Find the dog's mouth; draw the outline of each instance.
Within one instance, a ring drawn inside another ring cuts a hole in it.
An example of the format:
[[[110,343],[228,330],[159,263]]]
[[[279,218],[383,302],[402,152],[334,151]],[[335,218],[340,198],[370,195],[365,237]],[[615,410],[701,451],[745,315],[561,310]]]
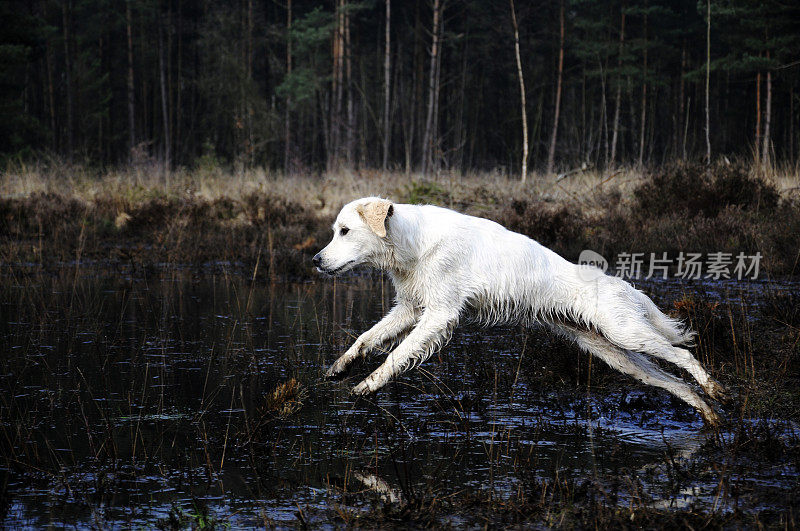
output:
[[[331,276],[335,276],[343,272],[355,263],[355,260],[350,260],[337,268],[331,269],[321,267],[317,267],[317,270],[322,273]]]

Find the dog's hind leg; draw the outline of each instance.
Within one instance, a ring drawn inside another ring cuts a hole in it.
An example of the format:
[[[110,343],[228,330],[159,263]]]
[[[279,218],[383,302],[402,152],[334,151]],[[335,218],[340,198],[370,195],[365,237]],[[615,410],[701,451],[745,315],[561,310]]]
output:
[[[643,317],[636,317],[604,324],[599,327],[599,331],[612,343],[621,348],[629,351],[642,352],[659,358],[674,364],[688,371],[708,395],[713,399],[724,399],[726,392],[723,386],[710,376],[695,357],[686,349],[675,346],[657,330]]]
[[[334,363],[325,373],[325,377],[331,377],[343,371],[357,357],[366,355],[369,351],[383,344],[394,340],[409,329],[416,323],[419,316],[419,311],[411,305],[404,303],[399,303],[390,310],[380,321],[367,331],[361,334],[350,348],[341,356]]]
[[[458,321],[458,314],[454,311],[434,311],[429,309],[424,311],[417,325],[408,335],[387,357],[383,364],[353,389],[353,394],[367,394],[373,392],[382,387],[392,378],[402,372],[425,361],[448,340]]]
[[[695,393],[685,382],[661,369],[645,356],[637,352],[622,349],[615,345],[599,334],[576,329],[564,326],[558,326],[564,334],[573,338],[582,349],[600,358],[614,369],[629,375],[646,384],[663,389],[692,406],[701,414],[705,422],[713,426],[718,425],[720,420],[712,408]]]

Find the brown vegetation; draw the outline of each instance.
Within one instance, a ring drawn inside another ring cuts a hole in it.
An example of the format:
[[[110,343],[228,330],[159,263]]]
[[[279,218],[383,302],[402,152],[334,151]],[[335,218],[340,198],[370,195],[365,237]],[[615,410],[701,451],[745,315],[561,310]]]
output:
[[[574,261],[582,249],[592,249],[611,259],[619,252],[700,252],[763,253],[762,270],[768,276],[797,274],[800,206],[789,194],[781,194],[773,180],[756,177],[740,166],[723,165],[715,167],[710,178],[702,166],[678,165],[663,169],[644,179],[631,174],[577,176],[568,182],[538,179],[536,189],[496,176],[452,176],[448,179],[414,180],[400,174],[382,173],[345,174],[300,178],[280,178],[256,172],[232,177],[213,167],[174,176],[169,186],[140,173],[107,175],[100,178],[78,172],[78,177],[51,176],[40,170],[8,171],[3,178],[4,198],[0,199],[0,259],[6,263],[34,263],[47,266],[79,259],[114,263],[192,265],[225,262],[251,267],[260,262],[262,274],[304,277],[312,274],[308,259],[328,238],[328,226],[339,207],[354,197],[370,194],[387,196],[399,202],[438,204],[492,219],[532,237]]]

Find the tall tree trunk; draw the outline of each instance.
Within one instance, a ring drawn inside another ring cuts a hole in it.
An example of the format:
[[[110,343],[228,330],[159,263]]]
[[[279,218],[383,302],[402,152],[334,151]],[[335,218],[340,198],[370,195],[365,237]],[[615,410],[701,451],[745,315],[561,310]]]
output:
[[[408,86],[407,77],[403,75],[403,64],[400,60],[398,63],[397,88],[397,99],[400,110],[399,118],[403,136],[404,158],[404,170],[407,175],[411,173],[413,165],[413,150],[415,125],[415,102],[414,98],[409,96],[414,94],[413,79],[409,90]],[[401,57],[400,49],[402,41],[398,41],[398,57]]]
[[[789,119],[788,142],[788,159],[791,165],[795,165],[795,121],[794,98],[794,86],[792,83],[789,88]]]
[[[344,51],[345,55],[346,75],[346,81],[345,85],[346,95],[347,116],[346,133],[346,159],[348,167],[352,167],[354,162],[354,149],[355,115],[353,93],[352,66],[352,53],[350,33],[350,19],[349,10],[346,5],[343,13],[344,19],[345,46]]]
[[[173,54],[173,9],[172,2],[168,1],[166,20],[166,43],[165,54],[166,84],[168,115],[167,123],[168,125],[170,152],[170,165],[175,158],[174,137],[175,104],[174,93],[173,66],[172,62]]]
[[[46,47],[45,54],[47,77],[47,88],[48,106],[50,125],[50,130],[52,137],[52,142],[51,146],[54,152],[57,152],[58,140],[59,135],[57,134],[56,127],[55,101],[53,75],[53,53],[51,39],[47,38],[45,42]],[[43,17],[47,21],[47,0],[42,0]]]
[[[70,42],[70,22],[71,0],[64,0],[62,4],[63,33],[65,57],[65,76],[66,106],[67,122],[66,129],[67,147],[66,145],[67,159],[71,164],[73,158],[74,144],[73,96],[72,77],[72,60]]]
[[[413,77],[414,81],[413,92],[411,100],[412,104],[412,119],[411,144],[412,152],[410,158],[416,161],[416,155],[421,155],[424,150],[422,143],[424,135],[426,106],[425,91],[427,83],[425,77],[425,65],[429,58],[429,53],[426,49],[427,33],[423,20],[421,5],[424,0],[416,0],[415,5],[414,55]],[[410,172],[411,168],[407,166],[406,173]]]
[[[546,173],[550,175],[553,171],[559,121],[563,71],[564,47],[564,0],[561,0],[559,10],[560,32],[560,41],[558,63],[556,98],[555,102],[554,119],[548,156]]]
[[[284,121],[284,172],[290,173],[291,136],[291,127],[290,112],[292,101],[290,91],[287,91],[285,106]],[[287,33],[286,56],[287,77],[292,74],[292,39],[291,35],[292,17],[292,0],[287,0],[287,8],[286,29]]]
[[[766,98],[765,107],[764,130],[761,165],[766,169],[770,163],[771,143],[770,141],[771,137],[771,119],[772,97],[772,81],[771,70],[768,68],[766,75]],[[768,60],[769,60],[770,56],[769,50],[765,53]]]
[[[761,72],[759,71],[756,77],[756,98],[755,143],[754,148],[755,152],[754,156],[756,164],[760,163],[761,158],[760,154],[762,138],[761,133],[762,129],[761,92]]]
[[[182,131],[182,79],[183,34],[182,0],[178,0],[177,5],[177,49],[176,56],[177,66],[176,64],[177,87],[175,99],[177,103],[173,106],[175,113],[175,125],[173,134],[175,150],[179,159],[183,153],[183,144],[181,135]]]
[[[252,99],[250,95],[253,71],[252,67],[253,61],[253,4],[252,0],[247,0],[246,61],[246,94],[244,110],[245,110],[245,120],[247,139],[247,161],[250,166],[254,165],[255,147],[253,124],[253,118]]]
[[[686,107],[686,112],[684,121],[684,125],[682,147],[682,156],[684,160],[687,158],[687,150],[688,134],[690,118],[689,114],[691,107],[691,96],[689,96],[687,100]]]
[[[515,11],[514,0],[510,0],[510,5],[512,22],[514,34],[515,56],[519,83],[520,87],[520,105],[522,124],[523,141],[522,150],[521,173],[520,181],[525,183],[527,178],[527,169],[529,145],[528,138],[528,131],[526,97],[525,86],[521,60],[518,25]]]
[[[248,0],[247,15],[247,76],[248,80],[251,80],[253,71],[252,67],[253,61],[253,4],[252,0]]]
[[[161,103],[164,144],[164,163],[165,180],[168,176],[171,168],[171,154],[168,101],[166,79],[166,69],[164,56],[163,27],[161,14],[159,11],[158,30],[158,56],[160,76],[160,81]]]
[[[333,51],[334,59],[330,128],[331,127],[328,169],[338,168],[341,156],[342,118],[344,87],[344,22],[345,0],[338,0],[336,12],[336,29],[334,35]]]
[[[133,46],[132,41],[132,31],[131,0],[126,0],[126,25],[127,47],[127,93],[129,140],[129,161],[131,161],[136,143],[135,134],[135,117],[134,94]]]
[[[611,146],[610,165],[614,166],[616,162],[617,147],[619,128],[621,104],[621,94],[622,84],[621,79],[622,61],[625,31],[625,4],[623,3],[621,7],[621,17],[619,39],[617,69],[618,67],[618,76],[615,101],[615,108]]]
[[[643,164],[644,148],[645,144],[647,97],[648,58],[648,18],[647,13],[645,11],[643,28],[644,40],[643,63],[642,99],[641,103],[640,124],[639,153],[638,155],[637,164],[641,168]],[[647,9],[649,3],[645,1],[645,9]]]
[[[150,77],[143,73],[139,78],[140,92],[141,96],[140,111],[140,122],[139,131],[143,136],[142,149],[149,154],[150,139],[154,136],[152,127],[153,119],[156,114],[155,109],[157,103],[153,103],[152,108],[150,97],[155,102],[155,97],[151,93],[149,85]],[[138,21],[140,60],[140,64],[144,64],[143,58],[149,45],[149,39],[145,35],[145,16],[139,16]]]
[[[469,32],[467,32],[463,40],[464,46],[462,53],[462,61],[459,91],[459,100],[455,128],[456,126],[456,133],[454,137],[456,141],[457,161],[458,159],[457,168],[464,174],[467,164],[465,158],[466,133],[467,129],[465,125],[466,103],[466,90],[468,47],[470,41],[469,36]]]
[[[710,120],[710,79],[711,57],[711,0],[707,0],[707,27],[706,42],[707,46],[706,53],[706,73],[705,96],[705,126],[706,148],[706,162],[710,168],[711,162]]]
[[[686,63],[686,44],[684,39],[682,46],[680,75],[679,86],[679,94],[677,124],[675,135],[675,154],[679,154],[678,147],[680,140],[681,129],[683,129],[680,125],[683,119],[684,111],[685,87],[685,79],[684,79]],[[685,159],[685,152],[683,156]]]
[[[434,0],[433,7],[432,34],[432,42],[430,54],[430,60],[428,90],[428,97],[427,112],[423,139],[422,152],[421,170],[423,174],[429,170],[432,160],[432,146],[433,142],[432,137],[435,133],[433,129],[436,92],[437,79],[436,79],[439,50],[439,30],[441,13],[443,9],[443,0]]]
[[[98,155],[100,160],[105,160],[104,144],[103,113],[98,113],[97,120],[97,141],[96,143]],[[104,41],[102,32],[98,40],[98,63],[100,68],[104,69],[103,59],[104,61]]]
[[[601,145],[605,140],[604,145],[603,160],[607,165],[609,158],[608,116],[607,87],[607,68],[604,68],[602,61],[598,61],[601,72],[600,80],[601,84],[601,106],[599,116],[597,139],[596,146],[592,146],[591,135],[586,147],[590,152],[596,150],[597,154],[594,158],[599,161]],[[584,101],[585,101],[586,83],[586,78],[584,73],[583,94]],[[589,116],[591,122],[591,115],[594,113],[590,110]]]
[[[391,5],[391,0],[385,0],[385,38],[384,61],[384,95],[383,118],[383,142],[382,167],[385,171],[388,165],[389,149],[391,134],[390,107],[391,57],[390,49]]]
[[[443,149],[441,145],[442,139],[440,132],[440,112],[439,107],[440,99],[442,48],[440,43],[436,61],[436,69],[434,93],[434,100],[433,119],[431,145],[431,166],[433,171],[438,175],[441,166]],[[444,34],[444,17],[440,17],[439,31],[440,37]]]

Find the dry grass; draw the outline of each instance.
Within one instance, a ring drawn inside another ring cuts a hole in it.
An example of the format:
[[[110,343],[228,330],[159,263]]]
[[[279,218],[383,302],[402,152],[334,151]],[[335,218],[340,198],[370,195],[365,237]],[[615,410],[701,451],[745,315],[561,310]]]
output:
[[[0,240],[0,258],[7,262],[47,261],[43,248],[67,248],[48,257],[62,262],[74,259],[79,249],[86,248],[83,258],[114,259],[107,248],[149,248],[154,241],[160,245],[140,257],[140,262],[192,263],[221,260],[250,264],[268,258],[270,274],[306,275],[304,264],[327,237],[328,225],[342,205],[357,197],[377,195],[403,202],[438,204],[495,220],[536,239],[574,261],[581,249],[590,248],[611,257],[622,251],[714,252],[760,251],[765,256],[764,267],[773,276],[798,273],[797,234],[800,229],[799,175],[790,168],[767,172],[724,163],[713,168],[713,178],[707,178],[704,167],[688,165],[666,166],[649,175],[631,168],[607,172],[592,170],[575,172],[565,176],[531,175],[526,184],[498,172],[466,173],[442,172],[435,176],[366,170],[344,170],[334,173],[288,176],[258,168],[226,171],[213,161],[200,162],[194,170],[181,169],[166,175],[157,165],[144,162],[126,169],[101,172],[87,167],[51,163],[11,165],[0,176],[0,225],[7,237]],[[746,198],[751,191],[770,199],[764,202]]]
[[[508,199],[523,196],[532,199],[558,203],[576,203],[591,209],[596,208],[598,201],[608,194],[618,195],[624,200],[629,200],[650,172],[629,167],[604,171],[593,169],[562,175],[531,174],[524,185],[517,178],[497,171],[458,173],[445,170],[436,175],[374,170],[344,170],[320,175],[287,175],[262,168],[251,168],[236,170],[224,169],[215,163],[200,163],[193,169],[180,168],[167,174],[155,163],[143,163],[126,168],[102,171],[89,167],[53,161],[33,164],[21,163],[9,164],[0,175],[0,196],[8,198],[27,197],[35,193],[51,193],[88,201],[104,196],[112,196],[144,199],[152,195],[191,196],[209,201],[225,197],[236,200],[253,193],[267,193],[293,202],[316,207],[321,217],[333,215],[345,203],[357,197],[376,195],[402,200],[416,183],[433,183],[454,205],[473,204],[479,208],[488,194],[496,198]],[[748,172],[770,183],[785,197],[796,196],[800,190],[800,173],[797,168],[787,166],[763,171],[753,166]]]
[[[599,193],[618,193],[627,198],[643,179],[642,173],[630,168],[608,173],[590,171],[574,174],[558,180],[557,176],[530,175],[526,184],[497,172],[459,174],[444,171],[436,176],[367,170],[347,170],[319,175],[286,175],[258,168],[227,172],[216,166],[206,167],[201,166],[193,170],[180,169],[167,175],[157,167],[140,167],[102,172],[81,166],[70,167],[62,164],[16,164],[8,167],[0,176],[0,195],[7,198],[24,198],[36,193],[51,193],[87,201],[110,196],[143,199],[156,195],[175,196],[192,196],[210,201],[223,197],[235,199],[257,192],[266,192],[284,199],[318,208],[320,216],[331,216],[345,203],[357,197],[379,195],[399,200],[405,198],[415,183],[431,183],[454,204],[478,204],[488,194],[497,198],[512,198],[520,195],[552,202],[577,202],[590,205]]]

